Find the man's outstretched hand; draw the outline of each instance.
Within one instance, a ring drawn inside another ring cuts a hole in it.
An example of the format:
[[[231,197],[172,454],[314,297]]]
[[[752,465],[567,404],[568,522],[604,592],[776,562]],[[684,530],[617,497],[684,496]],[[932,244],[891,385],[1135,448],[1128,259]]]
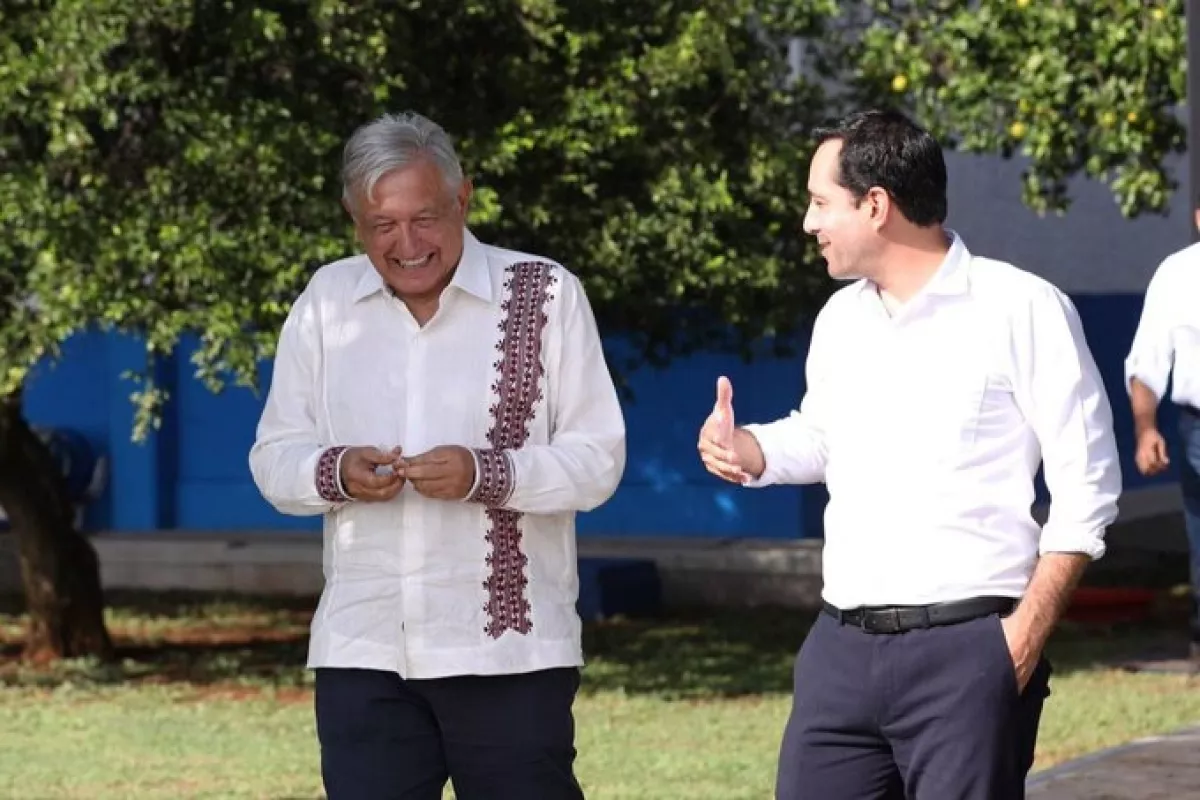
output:
[[[722,376],[717,381],[716,400],[712,411],[705,421],[700,431],[698,450],[702,461],[709,472],[727,481],[742,484],[750,480],[744,461],[737,449],[732,385],[728,378]]]

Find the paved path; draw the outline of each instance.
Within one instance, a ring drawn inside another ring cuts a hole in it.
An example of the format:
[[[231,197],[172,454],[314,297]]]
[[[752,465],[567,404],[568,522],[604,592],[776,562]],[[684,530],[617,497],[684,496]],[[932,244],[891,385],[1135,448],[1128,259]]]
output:
[[[1031,776],[1028,782],[1027,800],[1200,800],[1200,726],[1160,737],[1153,737],[1089,755],[1057,766]]]

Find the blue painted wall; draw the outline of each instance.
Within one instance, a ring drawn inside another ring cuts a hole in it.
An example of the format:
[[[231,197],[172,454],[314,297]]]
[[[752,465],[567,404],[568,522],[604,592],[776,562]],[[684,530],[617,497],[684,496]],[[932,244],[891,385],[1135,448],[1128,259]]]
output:
[[[136,340],[92,333],[68,341],[59,363],[40,367],[29,384],[26,402],[33,423],[78,430],[110,464],[106,491],[86,509],[85,524],[91,530],[146,531],[167,528],[194,530],[317,530],[318,520],[286,517],[275,512],[256,494],[246,463],[262,401],[248,390],[234,388],[214,396],[190,376],[188,344],[159,367],[157,376],[173,393],[161,428],[142,444],[131,443],[132,409],[128,397],[136,387],[121,374],[144,367],[144,350]],[[705,473],[695,454],[697,427],[712,407],[715,376],[729,374],[735,388],[735,404],[741,421],[767,420],[786,414],[803,394],[803,355],[787,359],[764,359],[748,364],[732,358],[704,355],[683,360],[664,371],[643,371],[632,375],[633,401],[627,404],[628,468],[616,496],[599,510],[579,517],[580,535],[747,537],[791,538],[820,535],[823,488],[777,487],[751,492],[724,485]],[[1088,339],[1103,372],[1115,413],[1127,489],[1148,484],[1132,465],[1131,422],[1123,384],[1122,363],[1141,309],[1141,295],[1076,295]],[[268,364],[261,375],[265,387],[271,376]],[[1176,480],[1171,474],[1153,482]]]

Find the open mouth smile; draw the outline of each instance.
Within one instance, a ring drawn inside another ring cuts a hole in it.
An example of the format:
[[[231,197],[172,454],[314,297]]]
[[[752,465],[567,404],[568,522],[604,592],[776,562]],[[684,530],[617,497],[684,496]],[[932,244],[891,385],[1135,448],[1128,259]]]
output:
[[[389,263],[394,266],[404,270],[411,270],[418,269],[427,265],[432,260],[433,254],[429,254],[423,257],[409,260],[393,258],[389,259]]]

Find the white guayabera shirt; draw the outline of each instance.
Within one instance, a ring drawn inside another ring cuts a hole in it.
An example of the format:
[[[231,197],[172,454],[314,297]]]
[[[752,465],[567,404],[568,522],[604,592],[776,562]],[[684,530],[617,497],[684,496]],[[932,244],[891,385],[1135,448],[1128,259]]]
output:
[[[615,490],[625,465],[625,425],[590,306],[578,278],[548,259],[487,246],[467,231],[461,261],[434,317],[422,328],[362,254],[320,268],[290,312],[281,332],[270,390],[249,460],[254,479],[264,497],[280,512],[298,515],[324,514],[324,591],[312,624],[308,666],[380,669],[419,679],[467,674],[492,675],[582,664],[574,515],[604,503]],[[408,486],[390,503],[347,501],[336,483],[337,461],[344,446],[370,445],[415,455],[439,445],[462,445],[476,453],[476,484],[463,502],[427,499]]]
[[[1041,552],[1076,552],[1101,557],[1106,528],[1116,517],[1121,481],[1110,404],[1070,300],[1048,282],[1005,263],[973,256],[954,232],[951,247],[934,279],[893,317],[886,312],[874,284],[862,280],[837,291],[816,318],[807,364],[807,391],[798,412],[770,424],[744,426],[756,436],[765,455],[766,471],[751,486],[825,481],[831,498],[825,514],[824,599],[835,606],[927,604],[983,596],[1021,597]],[[1041,529],[1031,514],[1039,460],[1052,496],[1049,518]]]
[[[1147,289],[1142,313],[1126,364],[1126,382],[1135,377],[1153,391],[1160,400],[1164,397],[1170,378],[1172,402],[1200,410],[1200,243],[1168,256],[1158,267]]]

